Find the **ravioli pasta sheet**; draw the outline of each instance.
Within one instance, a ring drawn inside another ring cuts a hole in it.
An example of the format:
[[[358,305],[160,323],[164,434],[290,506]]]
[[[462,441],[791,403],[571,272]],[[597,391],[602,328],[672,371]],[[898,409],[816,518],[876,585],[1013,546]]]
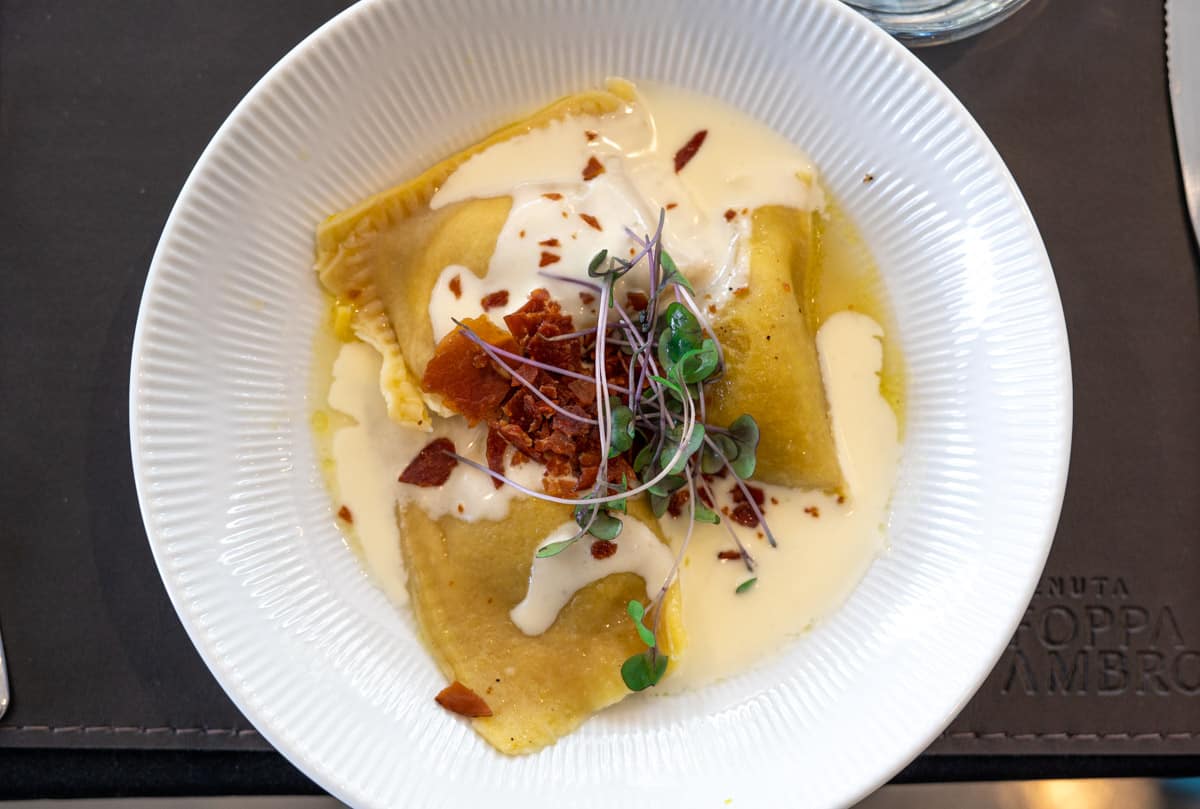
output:
[[[445,672],[484,698],[495,715],[471,720],[476,732],[503,753],[516,754],[536,751],[575,729],[593,713],[629,695],[619,673],[623,660],[645,649],[624,609],[629,600],[646,600],[646,584],[632,572],[610,575],[579,590],[544,634],[528,637],[509,620],[509,611],[525,597],[533,555],[542,539],[555,528],[572,519],[572,507],[530,499],[515,501],[507,519],[469,524],[452,516],[434,520],[413,506],[402,511],[402,542],[413,606],[423,634]],[[667,655],[675,653],[682,637],[677,586],[665,601],[660,640]],[[657,532],[657,522],[639,499],[629,503],[630,514]]]
[[[815,213],[778,206],[767,206],[754,210],[748,250],[750,274],[747,286],[728,301],[712,324],[726,356],[727,372],[711,388],[710,412],[715,423],[727,424],[745,412],[754,416],[762,435],[770,437],[759,445],[755,478],[788,487],[839,490],[843,482],[830,427],[829,412],[813,334],[800,304],[816,270]]]
[[[393,421],[427,430],[431,427],[428,407],[445,414],[435,398],[422,396],[419,379],[435,347],[428,311],[430,295],[441,270],[450,263],[463,265],[482,278],[511,205],[510,197],[465,201],[434,210],[428,204],[444,181],[467,160],[490,147],[563,118],[580,115],[600,115],[617,110],[635,98],[631,84],[613,80],[607,89],[568,96],[433,166],[418,177],[368,199],[356,206],[329,218],[318,227],[316,269],[323,286],[338,299],[355,307],[353,330],[359,338],[375,347],[384,358],[380,383]]]

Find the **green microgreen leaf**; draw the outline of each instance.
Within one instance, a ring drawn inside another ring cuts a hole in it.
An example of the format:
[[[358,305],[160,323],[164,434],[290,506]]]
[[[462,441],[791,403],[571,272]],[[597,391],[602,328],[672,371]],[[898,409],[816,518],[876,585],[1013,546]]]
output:
[[[703,340],[703,333],[699,322],[687,307],[677,301],[671,303],[660,317],[662,329],[657,348],[659,362],[663,368],[670,368],[680,361],[682,357],[690,351],[700,348]]]
[[[698,522],[713,524],[720,524],[720,516],[717,512],[710,508],[701,500],[697,499],[695,506],[694,519]]]
[[[728,429],[734,441],[741,445],[757,448],[760,436],[758,426],[754,418],[748,414],[743,414],[733,421]]]
[[[663,314],[666,320],[667,328],[676,333],[689,338],[691,342],[698,343],[702,335],[702,330],[698,321],[691,311],[684,304],[674,300]]]
[[[719,363],[719,355],[717,351],[715,342],[711,339],[705,339],[700,347],[687,351],[670,369],[669,375],[686,383],[699,383],[712,374],[716,369]]]
[[[670,496],[658,495],[650,492],[650,505],[655,517],[660,519],[667,511],[670,500]]]
[[[665,388],[665,396],[664,400],[665,404],[672,408],[673,412],[682,412],[683,399],[687,398],[690,391],[682,384],[677,369],[673,368],[669,370],[669,376],[673,386]]]
[[[611,512],[616,512],[627,513],[627,499],[621,499],[608,502],[604,507]],[[611,484],[616,493],[628,491],[629,487],[627,477],[623,472],[620,484]]]
[[[667,496],[682,487],[686,484],[686,478],[678,474],[670,474],[647,489],[652,495]],[[664,447],[664,456],[667,454]]]
[[[617,397],[611,397],[612,402],[610,430],[611,434],[611,444],[608,457],[614,457],[632,448],[635,432],[634,413],[629,407],[622,405]]]
[[[622,531],[623,525],[621,520],[610,515],[607,510],[601,510],[597,515],[588,532],[591,535],[600,539],[611,540],[615,539]]]
[[[680,272],[677,266],[669,254],[665,250],[661,252],[660,261],[660,265],[663,271],[663,277],[659,287],[660,294],[668,285],[673,283],[682,286],[694,295],[694,290],[687,278]]]
[[[705,474],[716,474],[724,465],[726,459],[732,462],[737,458],[739,451],[738,445],[730,436],[723,433],[710,433],[709,437],[717,446],[720,451],[720,455],[710,447],[706,445],[704,449],[701,461],[701,471]]]
[[[590,277],[601,277],[608,272],[599,270],[605,262],[608,256],[608,249],[603,249],[592,258],[588,266],[587,272]]]
[[[599,539],[613,540],[622,532],[623,524],[619,519],[610,515],[608,511],[609,504],[603,507],[594,505],[585,504],[575,507],[574,516],[577,524],[589,534]],[[596,513],[593,519],[593,509]]]
[[[730,465],[734,473],[739,477],[744,480],[750,479],[754,474],[756,466],[756,454],[752,451],[742,449],[736,458],[731,460]]]
[[[651,650],[630,657],[623,664],[621,668],[622,679],[627,687],[632,691],[641,691],[658,683],[665,674],[668,664],[668,657],[662,654],[658,654]]]
[[[670,470],[672,474],[677,474],[683,471],[687,463],[703,443],[705,432],[703,424],[697,422],[693,426],[688,441],[678,459],[672,466]],[[662,457],[669,459],[675,456],[676,449],[680,444],[683,437],[684,424],[679,424],[667,431],[667,442],[672,446],[669,450],[664,446]]]
[[[653,374],[649,374],[648,377],[662,385],[669,390],[680,396],[684,395],[683,388],[676,382]]]
[[[660,265],[664,272],[664,276],[680,274],[677,266],[668,252],[664,250],[660,250]]]
[[[635,457],[633,464],[633,471],[639,475],[654,458],[656,446],[654,442],[648,442],[642,448]]]
[[[645,644],[649,647],[654,647],[656,643],[654,632],[645,626],[644,622],[645,612],[645,607],[640,601],[632,600],[627,603],[627,612],[631,618],[640,637]]]
[[[747,479],[753,476],[756,465],[756,453],[760,438],[759,428],[753,417],[748,414],[744,414],[736,419],[730,426],[730,436],[737,446],[738,450],[736,457],[730,459],[733,472],[743,479]]]
[[[538,549],[535,555],[538,558],[546,558],[555,556],[564,551],[576,542],[582,536],[582,532],[568,539],[550,543]]]
[[[750,590],[757,582],[757,577],[752,577],[739,584],[735,590],[735,594],[743,594]]]

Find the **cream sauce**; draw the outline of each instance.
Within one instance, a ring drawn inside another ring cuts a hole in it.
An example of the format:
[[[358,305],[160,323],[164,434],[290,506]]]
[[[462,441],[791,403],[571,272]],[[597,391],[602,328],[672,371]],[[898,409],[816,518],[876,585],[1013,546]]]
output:
[[[544,253],[558,259],[541,270],[586,281],[588,261],[602,249],[626,258],[637,250],[624,228],[642,236],[655,231],[659,210],[671,205],[665,221],[670,253],[700,295],[717,305],[745,282],[747,253],[736,248],[751,226],[746,212],[763,205],[787,205],[807,210],[822,208],[825,199],[807,157],[772,130],[713,101],[651,86],[640,91],[639,102],[611,115],[574,117],[495,145],[470,159],[447,179],[430,204],[435,208],[467,199],[510,196],[514,202],[483,280],[454,264],[444,269],[428,305],[435,338],[452,331],[452,318],[476,317],[484,311],[480,301],[486,294],[503,290],[510,294],[504,312],[519,308],[533,289],[545,286],[583,328],[595,321],[595,308],[580,299],[581,287],[539,273]],[[674,172],[674,154],[701,129],[708,131],[702,146],[680,173]],[[649,287],[645,273],[634,270],[618,286],[619,301],[628,289]],[[593,156],[606,170],[590,181],[583,181],[583,168]],[[460,275],[461,297],[452,293],[449,281]],[[595,219],[600,230],[585,221],[584,215]]]
[[[520,493],[508,485],[496,490],[490,478],[460,463],[443,486],[425,488],[399,483],[398,476],[413,458],[433,438],[446,437],[453,441],[459,454],[485,464],[486,429],[481,424],[470,428],[462,418],[435,418],[432,433],[402,426],[390,420],[378,382],[381,364],[380,355],[366,343],[353,342],[343,345],[333,365],[333,380],[328,393],[328,407],[353,421],[334,432],[331,443],[335,482],[341,503],[349,509],[364,562],[388,595],[401,604],[407,599],[395,507],[402,503],[413,503],[435,518],[451,514],[468,521],[501,519],[508,514],[509,502]],[[510,477],[524,485],[540,488],[543,466],[529,462],[508,468]]]
[[[623,525],[622,531],[613,541],[617,551],[604,559],[595,559],[591,552],[592,537],[584,537],[555,556],[533,559],[528,590],[525,598],[509,613],[513,623],[527,635],[539,635],[551,627],[561,610],[580,588],[613,574],[628,572],[637,574],[644,580],[648,599],[657,593],[669,574],[674,560],[674,554],[648,527],[635,518],[617,514]],[[568,539],[578,533],[579,527],[574,521],[564,524],[551,533],[539,547]]]
[[[757,529],[748,529],[727,520],[757,563],[752,574],[740,560],[720,560],[717,553],[736,549],[725,525],[697,525],[681,568],[682,615],[689,642],[663,686],[670,692],[691,688],[737,673],[773,652],[840,606],[883,546],[889,501],[900,452],[896,415],[880,392],[879,372],[882,364],[882,329],[869,316],[843,311],[828,318],[816,336],[822,374],[830,404],[834,437],[848,490],[841,504],[836,495],[757,484],[765,493],[764,515],[779,543],[771,549]],[[685,527],[685,520],[664,518],[662,527],[678,549]],[[732,505],[730,481],[716,481],[717,506]],[[738,585],[753,575],[759,580],[745,593],[734,593]]]

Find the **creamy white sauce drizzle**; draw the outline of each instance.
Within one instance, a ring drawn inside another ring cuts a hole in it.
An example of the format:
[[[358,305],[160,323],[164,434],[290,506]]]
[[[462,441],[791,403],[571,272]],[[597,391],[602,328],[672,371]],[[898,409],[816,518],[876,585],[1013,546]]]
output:
[[[437,338],[453,329],[451,318],[476,317],[484,311],[480,300],[489,292],[508,291],[508,305],[492,312],[493,319],[524,304],[530,290],[545,286],[583,328],[595,321],[594,307],[580,300],[581,287],[542,276],[538,270],[585,280],[588,261],[603,248],[627,258],[636,245],[625,233],[626,226],[641,236],[655,231],[659,209],[666,209],[667,249],[706,303],[720,304],[735,289],[746,284],[746,256],[736,248],[749,231],[749,210],[774,203],[805,209],[822,208],[824,199],[808,158],[768,127],[740,116],[714,101],[652,87],[641,89],[639,102],[611,115],[563,120],[497,145],[473,157],[451,175],[430,203],[435,208],[467,199],[510,196],[514,202],[483,280],[454,264],[445,269],[434,288],[428,311]],[[701,128],[709,133],[695,157],[676,175],[674,155]],[[617,298],[623,301],[627,288],[648,288],[646,274],[636,270],[623,280]],[[584,182],[582,170],[592,156],[604,165],[605,173]],[[460,275],[461,297],[454,296],[449,281]],[[558,261],[539,268],[544,252],[558,257]],[[586,223],[581,213],[596,218],[602,231]],[[725,211],[734,210],[737,215],[727,221]]]
[[[870,317],[845,311],[829,317],[816,336],[839,460],[848,486],[845,502],[838,504],[836,496],[759,484],[766,496],[765,515],[779,542],[774,550],[754,530],[731,524],[758,564],[753,574],[738,560],[718,560],[719,551],[736,549],[724,526],[697,525],[681,570],[682,616],[689,640],[664,688],[670,692],[691,688],[737,673],[776,650],[840,606],[883,547],[889,500],[900,453],[896,416],[879,391],[879,375],[882,361],[881,328]],[[663,519],[663,528],[677,548],[685,528],[684,520]],[[731,505],[730,482],[717,480],[718,506]],[[754,587],[741,595],[734,588],[752,575],[759,577]]]
[[[388,595],[401,604],[407,599],[395,506],[412,502],[434,518],[452,514],[466,521],[503,519],[508,513],[510,500],[520,494],[509,485],[496,490],[490,478],[460,463],[443,486],[425,488],[399,483],[397,477],[420,450],[437,436],[452,439],[458,453],[485,464],[486,427],[469,427],[463,418],[435,418],[432,433],[398,425],[388,417],[386,404],[379,387],[380,356],[371,346],[356,342],[343,345],[335,361],[328,399],[329,407],[353,419],[355,423],[335,431],[331,444],[337,488],[342,502],[350,511],[365,563]],[[544,467],[532,461],[508,468],[509,476],[527,486],[540,487]]]
[[[534,557],[527,596],[509,612],[513,623],[527,635],[539,635],[551,627],[562,609],[578,590],[591,583],[617,573],[632,572],[644,579],[648,599],[658,592],[669,573],[674,559],[672,551],[646,526],[635,518],[617,514],[624,527],[614,542],[617,551],[605,559],[595,559],[591,552],[592,537],[588,537],[576,542],[555,556],[543,558]],[[568,522],[554,530],[539,547],[568,539],[576,534],[580,527],[574,522]]]

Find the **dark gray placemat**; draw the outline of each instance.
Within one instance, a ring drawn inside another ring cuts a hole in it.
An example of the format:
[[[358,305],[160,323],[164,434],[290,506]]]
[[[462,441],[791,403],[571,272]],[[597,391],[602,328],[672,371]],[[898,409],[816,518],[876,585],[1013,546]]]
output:
[[[126,412],[130,341],[145,271],[167,213],[195,158],[235,103],[271,64],[343,5],[339,0],[207,0],[191,3],[0,0],[0,266],[9,282],[0,303],[1,500],[6,520],[0,550],[0,620],[9,654],[15,702],[0,724],[0,746],[242,749],[266,746],[214,683],[185,637],[157,579],[139,518],[130,473]],[[939,752],[1200,752],[1194,709],[1177,677],[1162,695],[1136,666],[1155,657],[1200,680],[1190,662],[1200,646],[1200,593],[1194,588],[1200,463],[1196,258],[1189,244],[1174,167],[1164,83],[1160,8],[1154,2],[1036,0],[1009,22],[976,40],[922,54],[972,110],[1009,163],[1038,220],[1059,277],[1071,337],[1076,386],[1075,450],[1063,521],[1044,587],[1018,645],[934,749]],[[1116,627],[1141,615],[1170,629],[1133,631],[1126,642]],[[1088,625],[1111,614],[1114,627],[1091,636]],[[1073,597],[1071,576],[1100,578]],[[1129,669],[1121,688],[1103,689],[1122,668]]]
[[[1067,753],[1200,752],[1200,586],[1200,336],[1196,251],[1189,231],[1174,150],[1165,69],[1161,2],[1038,0],[984,40],[923,53],[928,63],[955,90],[1000,150],[1031,206],[1054,266],[1067,322],[1074,377],[1074,431],[1071,466],[1063,513],[1047,569],[1024,622],[997,668],[933,750],[946,752]]]
[[[310,0],[169,2],[3,0],[0,6],[0,266],[7,284],[0,303],[0,410],[6,427],[0,435],[0,502],[5,516],[0,555],[0,616],[13,690],[13,705],[0,724],[0,746],[267,747],[225,696],[190,645],[166,597],[146,543],[131,475],[127,419],[129,360],[134,323],[148,265],[168,212],[196,158],[234,105],[278,58],[345,4]]]

